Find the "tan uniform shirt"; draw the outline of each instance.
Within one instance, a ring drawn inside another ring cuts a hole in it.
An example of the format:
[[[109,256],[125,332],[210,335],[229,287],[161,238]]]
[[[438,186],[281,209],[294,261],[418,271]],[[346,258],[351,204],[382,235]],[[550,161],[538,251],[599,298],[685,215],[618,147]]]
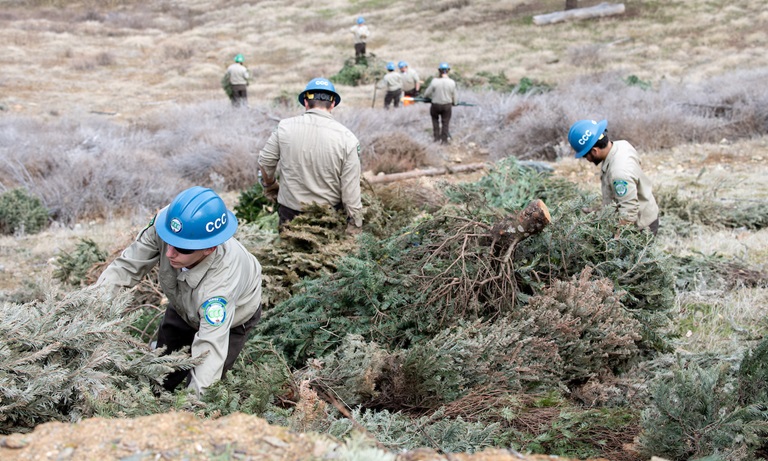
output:
[[[385,75],[379,83],[377,87],[386,89],[386,91],[396,91],[402,89],[402,80],[401,76],[398,72],[390,71]]]
[[[365,43],[370,34],[368,27],[364,24],[356,25],[352,26],[350,30],[353,34],[355,39],[355,43]]]
[[[432,100],[430,101],[435,104],[458,104],[458,93],[456,83],[449,77],[445,76],[443,77],[433,78],[423,96]]]
[[[199,393],[221,377],[229,346],[229,330],[246,322],[260,309],[262,285],[261,266],[257,259],[234,238],[216,247],[215,251],[190,270],[174,269],[165,255],[168,245],[158,237],[154,223],[143,230],[134,242],[121,253],[98,278],[97,285],[111,286],[115,289],[134,287],[157,264],[159,264],[159,283],[172,308],[192,327],[198,329],[191,346],[191,355],[196,358],[208,352],[204,362],[192,369],[189,388]],[[205,315],[224,305],[224,318],[213,318]],[[208,307],[213,305],[213,310],[207,311]]]
[[[229,79],[230,84],[235,85],[248,85],[250,78],[250,74],[247,68],[243,65],[239,63],[232,63],[228,68],[226,72]]]
[[[659,209],[652,192],[652,185],[650,180],[642,171],[640,157],[632,145],[626,141],[614,141],[610,151],[601,165],[601,182],[603,205],[607,206],[613,203],[617,206],[621,218],[634,223],[641,229],[647,228],[654,221],[658,218]]]
[[[360,145],[354,134],[340,123],[334,120],[330,113],[321,109],[310,109],[302,115],[282,120],[273,132],[259,155],[258,163],[269,177],[280,179],[278,203],[294,210],[302,211],[302,204],[316,203],[336,206],[343,203],[348,215],[358,227],[362,226],[363,216],[360,183],[361,166],[359,157]]]
[[[407,72],[401,72],[402,83],[402,87],[403,91],[407,92],[416,89],[416,87],[419,82],[419,77],[417,73],[412,69],[408,68]]]

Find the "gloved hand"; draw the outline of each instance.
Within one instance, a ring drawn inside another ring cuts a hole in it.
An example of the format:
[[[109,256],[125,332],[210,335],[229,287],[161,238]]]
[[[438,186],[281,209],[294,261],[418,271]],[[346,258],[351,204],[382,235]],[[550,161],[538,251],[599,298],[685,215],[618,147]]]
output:
[[[354,224],[355,223],[349,222],[346,228],[346,234],[350,236],[352,236],[359,235],[362,231],[362,227],[359,227]]]
[[[279,188],[279,182],[275,181],[269,185],[263,187],[263,192],[265,197],[270,201],[277,204],[277,200]]]

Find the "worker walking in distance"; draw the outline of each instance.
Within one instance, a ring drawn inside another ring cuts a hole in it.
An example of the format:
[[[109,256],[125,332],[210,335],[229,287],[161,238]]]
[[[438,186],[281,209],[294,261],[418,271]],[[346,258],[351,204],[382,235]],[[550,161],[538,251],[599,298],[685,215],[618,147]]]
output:
[[[409,97],[414,97],[418,96],[420,89],[420,82],[419,77],[415,70],[410,69],[408,63],[405,61],[400,61],[398,64],[402,80],[402,88],[404,96]]]
[[[196,186],[179,193],[169,205],[159,211],[133,242],[101,274],[96,285],[110,287],[114,290],[135,287],[154,266],[159,265],[159,284],[169,302],[157,334],[157,348],[166,347],[166,354],[191,346],[192,358],[205,356],[202,363],[190,370],[180,370],[166,376],[163,386],[170,392],[183,382],[198,394],[225,375],[245,345],[249,333],[261,317],[262,268],[259,262],[244,246],[233,237],[237,228],[237,220],[218,195],[210,189]]]
[[[298,102],[307,109],[304,114],[282,120],[271,134],[259,155],[258,160],[265,196],[278,204],[279,223],[281,227],[302,212],[304,205],[314,203],[330,206],[338,210],[344,210],[347,217],[347,234],[357,234],[362,230],[363,216],[360,182],[361,167],[360,162],[360,144],[353,133],[333,118],[332,111],[342,100],[331,81],[322,77],[310,80],[298,97]]]
[[[356,24],[350,28],[350,30],[354,36],[355,62],[357,64],[367,64],[366,59],[366,42],[370,35],[370,32],[365,22],[364,18],[361,16],[357,18]]]
[[[581,120],[572,125],[568,134],[568,141],[576,153],[575,158],[584,158],[601,167],[602,206],[615,205],[619,214],[620,224],[628,225],[633,224],[640,229],[647,229],[656,235],[659,225],[659,209],[652,191],[652,183],[642,170],[640,157],[635,149],[628,141],[622,140],[611,141],[607,134],[607,121]]]
[[[388,110],[391,103],[395,108],[399,107],[402,94],[402,88],[403,84],[401,74],[395,71],[395,66],[394,62],[390,62],[386,65],[387,73],[378,84],[380,88],[384,88],[386,91],[384,99],[384,108]]]
[[[431,104],[430,111],[430,115],[432,120],[434,141],[444,144],[449,144],[451,139],[450,130],[450,122],[452,114],[452,107],[458,104],[458,95],[457,86],[454,80],[449,77],[450,67],[448,63],[443,62],[439,64],[438,68],[439,76],[432,79],[427,89],[425,90],[424,97],[430,99]]]
[[[230,98],[231,102],[234,107],[242,107],[248,105],[247,96],[247,89],[251,76],[249,71],[244,63],[244,56],[238,53],[234,58],[234,62],[229,66],[222,80],[222,86]]]

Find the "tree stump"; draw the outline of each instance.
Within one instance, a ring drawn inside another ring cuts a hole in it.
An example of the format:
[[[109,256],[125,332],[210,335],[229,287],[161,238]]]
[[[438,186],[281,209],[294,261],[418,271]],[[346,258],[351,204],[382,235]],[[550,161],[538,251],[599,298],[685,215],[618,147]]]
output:
[[[530,202],[521,212],[512,215],[495,224],[492,228],[491,233],[493,237],[494,244],[498,242],[503,242],[513,248],[521,241],[533,235],[540,233],[551,221],[551,217],[548,208],[542,200],[538,199]]]

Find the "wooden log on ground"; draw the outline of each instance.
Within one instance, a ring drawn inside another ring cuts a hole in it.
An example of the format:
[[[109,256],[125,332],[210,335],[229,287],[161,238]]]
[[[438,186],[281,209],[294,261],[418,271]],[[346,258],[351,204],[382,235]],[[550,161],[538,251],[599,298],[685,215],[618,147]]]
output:
[[[486,163],[475,163],[469,164],[453,166],[437,167],[420,170],[414,170],[400,173],[396,173],[366,177],[367,181],[372,184],[379,183],[385,183],[428,176],[451,174],[474,171],[481,169],[486,168]]]
[[[532,21],[536,25],[544,25],[562,22],[569,20],[578,20],[609,16],[621,14],[625,13],[625,7],[623,3],[619,4],[600,3],[600,4],[590,7],[571,9],[569,10],[534,16]]]
[[[502,241],[511,243],[512,249],[518,243],[532,235],[540,233],[551,221],[551,217],[548,208],[542,200],[538,199],[530,202],[521,212],[509,216],[493,226],[491,232],[494,242]]]

